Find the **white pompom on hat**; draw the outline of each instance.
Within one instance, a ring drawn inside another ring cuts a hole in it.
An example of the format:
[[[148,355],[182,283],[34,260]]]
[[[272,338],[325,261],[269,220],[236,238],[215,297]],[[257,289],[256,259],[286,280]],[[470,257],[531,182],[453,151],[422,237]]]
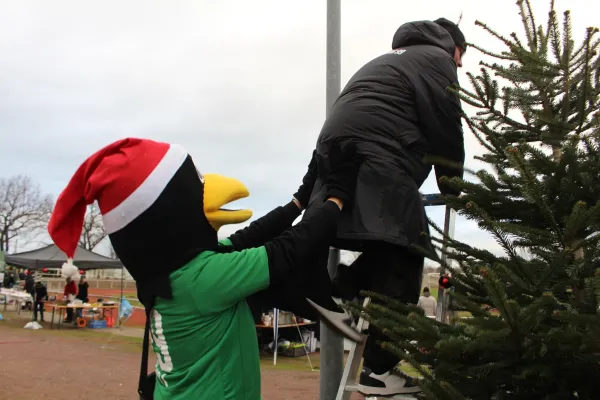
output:
[[[76,279],[79,275],[79,270],[73,263],[73,259],[69,258],[66,263],[63,263],[62,268],[62,277],[66,279],[67,278]]]

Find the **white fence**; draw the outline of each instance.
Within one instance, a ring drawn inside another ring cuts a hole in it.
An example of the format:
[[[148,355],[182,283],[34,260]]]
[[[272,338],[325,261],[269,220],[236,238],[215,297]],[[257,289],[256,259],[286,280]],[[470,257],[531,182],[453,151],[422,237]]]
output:
[[[131,280],[111,279],[86,279],[89,285],[90,293],[94,289],[109,289],[116,290],[121,288],[121,282],[123,282],[123,290],[129,290],[136,289],[135,281]],[[64,290],[65,282],[64,278],[41,278],[40,280],[46,284],[48,291],[61,292]]]

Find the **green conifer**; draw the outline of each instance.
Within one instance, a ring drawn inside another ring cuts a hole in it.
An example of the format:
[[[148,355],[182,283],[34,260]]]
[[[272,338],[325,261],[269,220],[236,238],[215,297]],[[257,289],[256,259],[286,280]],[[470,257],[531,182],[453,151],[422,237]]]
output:
[[[454,263],[445,267],[452,271],[453,304],[463,311],[449,324],[429,320],[417,306],[407,306],[379,297],[384,306],[373,304],[367,308],[368,319],[387,332],[390,340],[382,345],[409,361],[423,376],[424,398],[443,400],[473,399],[482,400],[600,399],[600,68],[598,28],[588,28],[582,43],[576,44],[572,36],[570,12],[559,18],[552,2],[547,25],[537,25],[528,0],[517,1],[525,35],[502,35],[481,21],[475,23],[506,46],[499,54],[471,45],[495,63],[482,62],[479,75],[469,74],[470,88],[460,88],[463,102],[476,108],[477,113],[464,119],[486,151],[479,158],[486,166],[475,173],[477,178],[473,183],[453,178],[448,183],[463,191],[463,196],[446,198],[447,204],[491,234],[504,251],[500,256],[450,238],[447,253]]]

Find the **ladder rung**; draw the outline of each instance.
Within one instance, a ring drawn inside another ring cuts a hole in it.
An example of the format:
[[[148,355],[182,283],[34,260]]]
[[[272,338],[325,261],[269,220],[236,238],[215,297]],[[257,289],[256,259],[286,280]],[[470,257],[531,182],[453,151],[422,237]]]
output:
[[[358,392],[358,386],[356,380],[366,343],[365,341],[358,343],[352,343],[349,355],[345,365],[337,395],[335,400],[350,400],[351,392]],[[356,329],[360,332],[364,332],[364,330],[368,328],[369,322],[361,315],[357,324]],[[370,298],[366,297],[363,303],[363,307],[366,307],[370,302]]]
[[[358,385],[352,384],[345,386],[345,390],[348,392],[357,392],[358,390]]]

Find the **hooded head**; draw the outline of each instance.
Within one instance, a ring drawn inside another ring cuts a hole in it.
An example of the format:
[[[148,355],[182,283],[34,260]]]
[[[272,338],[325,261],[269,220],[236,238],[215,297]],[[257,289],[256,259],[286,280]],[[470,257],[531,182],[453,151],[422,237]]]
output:
[[[439,18],[433,22],[439,25],[443,28],[449,33],[453,40],[456,46],[460,48],[463,53],[467,50],[467,43],[464,35],[457,24],[445,18]]]
[[[49,233],[56,245],[65,252],[71,264],[82,228],[87,205],[97,201],[103,218],[104,226],[115,251],[123,264],[138,283],[154,286],[153,294],[169,298],[168,275],[184,265],[205,250],[218,250],[217,229],[226,223],[239,223],[251,218],[250,210],[222,210],[222,205],[249,196],[247,188],[237,180],[216,175],[201,175],[188,153],[180,146],[143,139],[129,138],[115,142],[95,153],[81,165],[59,197],[49,223]]]
[[[415,45],[432,45],[443,49],[451,55],[460,66],[460,59],[466,50],[467,44],[464,35],[458,25],[444,18],[440,18],[434,21],[417,21],[406,23],[400,26],[393,37],[392,48],[393,49]]]

